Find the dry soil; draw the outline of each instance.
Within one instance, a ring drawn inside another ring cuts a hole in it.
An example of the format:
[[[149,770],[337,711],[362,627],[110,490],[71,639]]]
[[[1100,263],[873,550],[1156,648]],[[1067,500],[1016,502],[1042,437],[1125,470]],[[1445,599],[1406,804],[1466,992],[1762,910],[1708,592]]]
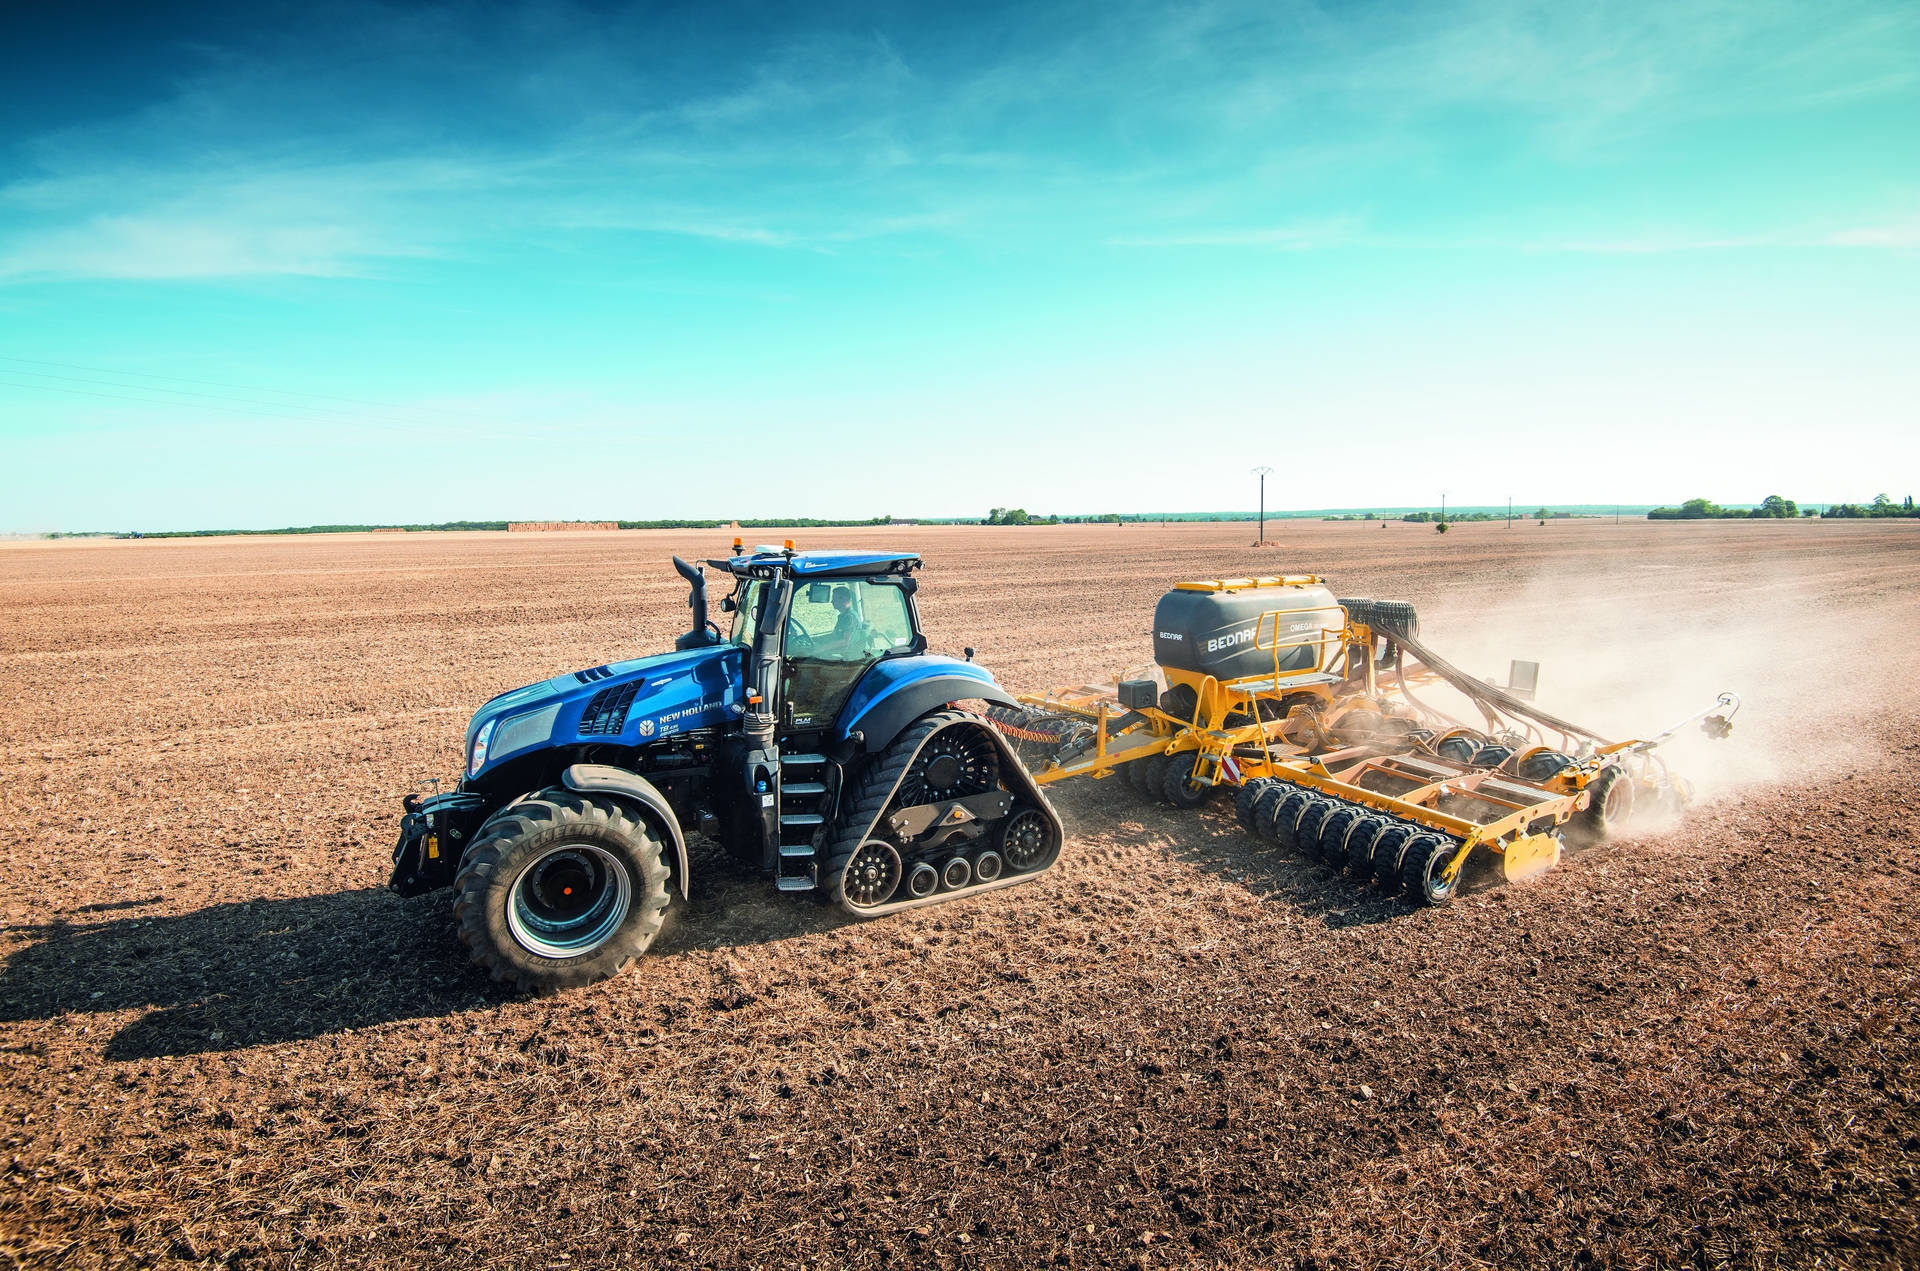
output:
[[[1732,741],[1675,748],[1703,798],[1682,826],[1584,852],[1525,886],[1480,885],[1444,911],[1410,911],[1241,834],[1224,807],[1186,814],[1142,804],[1117,781],[1054,788],[1073,834],[1059,867],[1032,885],[859,925],[700,853],[693,895],[660,950],[619,981],[545,1000],[507,998],[459,961],[443,894],[402,901],[382,891],[401,793],[454,770],[467,714],[504,687],[666,646],[687,612],[667,554],[716,553],[726,535],[642,533],[351,536],[0,545],[0,806],[7,832],[0,897],[0,1258],[27,1265],[452,1266],[1894,1266],[1919,1260],[1920,838],[1914,625],[1920,525],[1823,523],[1416,525],[1281,523],[1258,551],[1249,525],[816,531],[809,541],[914,546],[928,557],[920,598],[937,650],[968,645],[1015,689],[1104,678],[1145,658],[1152,601],[1180,577],[1316,571],[1341,593],[1415,601],[1432,645],[1496,676],[1508,657],[1540,657],[1543,705],[1624,731],[1655,729],[1731,687],[1747,699]]]

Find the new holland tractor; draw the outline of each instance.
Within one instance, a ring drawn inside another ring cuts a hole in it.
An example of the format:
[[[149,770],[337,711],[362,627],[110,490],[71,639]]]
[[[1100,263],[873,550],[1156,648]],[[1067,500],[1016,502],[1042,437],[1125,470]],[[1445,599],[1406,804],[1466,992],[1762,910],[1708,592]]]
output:
[[[781,892],[818,892],[858,917],[875,916],[1026,882],[1052,866],[1064,841],[1061,820],[999,732],[959,703],[1017,704],[973,661],[931,654],[915,605],[917,555],[893,552],[794,552],[792,544],[748,550],[736,539],[732,556],[703,563],[732,579],[728,631],[709,620],[703,568],[673,559],[691,589],[692,628],[677,639],[675,651],[571,672],[496,696],[474,714],[466,729],[464,774],[452,791],[407,796],[390,888],[404,896],[451,887],[459,939],[495,980],[532,992],[584,984],[615,974],[651,945],[675,896],[686,899],[690,885],[689,832],[715,837],[734,858],[762,869]]]

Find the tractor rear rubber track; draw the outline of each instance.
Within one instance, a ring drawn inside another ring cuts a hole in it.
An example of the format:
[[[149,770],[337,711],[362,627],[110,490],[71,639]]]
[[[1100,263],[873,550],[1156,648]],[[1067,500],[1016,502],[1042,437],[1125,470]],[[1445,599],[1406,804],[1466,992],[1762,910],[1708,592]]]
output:
[[[1065,837],[1063,821],[995,723],[963,710],[948,709],[925,716],[900,735],[851,790],[827,850],[824,876],[833,898],[846,911],[863,919],[939,903],[1030,881],[1055,864]],[[938,833],[946,818],[916,838],[903,835],[897,824],[902,813],[935,804],[902,797],[916,757],[937,737],[953,729],[971,729],[996,749],[996,783],[1011,800],[1007,810],[976,836],[947,838]]]

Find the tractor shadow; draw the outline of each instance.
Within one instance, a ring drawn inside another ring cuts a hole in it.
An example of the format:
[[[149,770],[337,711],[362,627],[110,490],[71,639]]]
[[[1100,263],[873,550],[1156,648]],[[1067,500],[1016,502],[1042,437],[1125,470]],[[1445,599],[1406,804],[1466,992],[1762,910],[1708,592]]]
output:
[[[468,963],[453,933],[446,891],[406,900],[372,887],[324,895],[219,904],[181,915],[143,917],[132,911],[161,899],[75,910],[79,918],[6,933],[30,939],[0,966],[0,1022],[51,1020],[70,1013],[146,1012],[112,1036],[104,1057],[119,1061],[185,1056],[303,1040],[397,1021],[453,1015],[515,1000]],[[837,912],[805,901],[774,905],[752,892],[766,884],[704,858],[693,866],[696,885],[691,904],[676,903],[669,927],[649,957],[674,957],[729,947],[786,940],[841,925]],[[108,908],[128,914],[98,923],[84,918]]]

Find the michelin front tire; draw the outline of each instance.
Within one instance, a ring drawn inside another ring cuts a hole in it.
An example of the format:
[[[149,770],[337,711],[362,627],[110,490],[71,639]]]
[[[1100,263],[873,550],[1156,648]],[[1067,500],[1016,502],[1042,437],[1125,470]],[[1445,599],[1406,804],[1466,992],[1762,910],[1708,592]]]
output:
[[[463,858],[455,883],[455,913],[458,935],[474,964],[484,967],[495,981],[526,992],[545,993],[611,978],[648,949],[661,930],[669,900],[662,842],[649,825],[619,800],[554,787],[502,810],[487,821]]]

